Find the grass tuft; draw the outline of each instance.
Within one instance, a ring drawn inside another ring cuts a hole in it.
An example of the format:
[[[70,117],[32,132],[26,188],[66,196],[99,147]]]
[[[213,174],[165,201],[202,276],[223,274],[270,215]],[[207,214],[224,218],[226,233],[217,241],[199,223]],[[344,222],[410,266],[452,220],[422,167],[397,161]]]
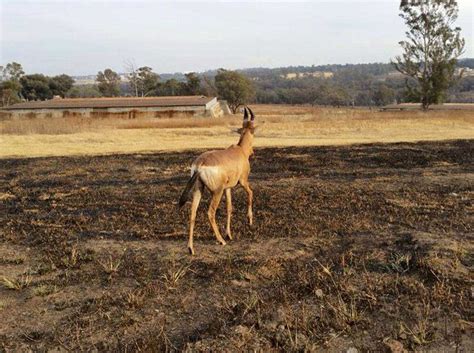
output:
[[[59,290],[58,289],[56,285],[50,285],[44,284],[46,285],[41,285],[34,288],[33,289],[32,291],[35,296],[39,296],[42,297],[47,296],[51,294],[55,293]]]
[[[29,286],[31,282],[31,278],[29,275],[25,274],[16,279],[12,279],[5,276],[0,280],[0,284],[2,284],[4,288],[11,290],[20,290],[25,288]]]

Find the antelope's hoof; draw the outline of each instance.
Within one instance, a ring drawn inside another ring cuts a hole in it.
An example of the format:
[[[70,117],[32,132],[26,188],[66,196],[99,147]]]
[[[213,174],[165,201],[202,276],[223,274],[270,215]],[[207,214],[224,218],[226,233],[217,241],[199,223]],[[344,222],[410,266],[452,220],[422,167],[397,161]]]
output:
[[[220,245],[224,246],[227,244],[225,243],[227,242],[223,241],[218,243],[220,243]]]
[[[188,247],[188,252],[189,250],[190,255],[195,255],[194,249],[190,247]]]

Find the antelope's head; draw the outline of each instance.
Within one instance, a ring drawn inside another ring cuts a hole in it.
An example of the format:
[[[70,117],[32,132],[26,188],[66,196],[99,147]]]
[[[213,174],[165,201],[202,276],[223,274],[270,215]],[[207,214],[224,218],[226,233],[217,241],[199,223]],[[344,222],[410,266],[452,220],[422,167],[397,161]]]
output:
[[[242,128],[238,129],[237,131],[240,135],[239,145],[248,150],[248,155],[250,156],[254,154],[253,147],[252,149],[254,134],[256,127],[254,123],[255,117],[253,112],[249,107],[244,107],[244,112],[243,123]],[[250,119],[248,118],[250,114]]]

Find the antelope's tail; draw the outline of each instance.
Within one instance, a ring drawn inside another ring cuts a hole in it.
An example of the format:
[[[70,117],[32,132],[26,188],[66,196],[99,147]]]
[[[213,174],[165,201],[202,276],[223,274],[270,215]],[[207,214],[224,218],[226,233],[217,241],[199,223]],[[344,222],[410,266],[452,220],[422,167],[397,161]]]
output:
[[[185,188],[182,193],[178,203],[178,207],[179,209],[183,207],[189,198],[192,189],[198,179],[199,174],[198,170],[197,172],[196,170],[187,183]]]

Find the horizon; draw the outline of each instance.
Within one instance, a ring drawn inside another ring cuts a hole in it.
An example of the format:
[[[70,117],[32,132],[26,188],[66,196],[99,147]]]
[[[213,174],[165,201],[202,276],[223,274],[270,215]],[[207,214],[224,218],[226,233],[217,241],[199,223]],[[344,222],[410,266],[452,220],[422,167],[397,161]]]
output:
[[[0,65],[13,61],[19,62],[27,73],[42,73],[47,75],[68,74],[72,76],[89,76],[108,68],[120,73],[125,72],[125,61],[133,60],[137,67],[150,65],[156,73],[203,72],[220,68],[233,69],[268,68],[273,69],[282,67],[382,63],[387,63],[401,52],[398,42],[404,39],[405,26],[399,15],[399,1],[367,1],[349,0],[332,2],[322,1],[289,3],[260,1],[204,3],[198,2],[162,2],[68,1],[20,1],[0,0],[1,23],[0,34]],[[473,42],[473,6],[469,0],[461,0],[457,25],[461,27],[467,45],[462,58],[474,57]]]
[[[350,63],[336,64],[332,63],[313,65],[300,65],[296,64],[287,66],[269,67],[250,67],[236,68],[232,70],[238,71],[266,69],[272,70],[285,69],[292,67],[309,67],[332,66],[341,65],[339,66],[354,65],[369,65],[378,64],[389,65],[391,62],[367,62],[363,63]],[[197,74],[202,74],[211,71],[216,71],[222,68],[215,68],[202,71],[187,71],[165,72],[156,72],[157,74],[162,75],[171,75],[184,74],[193,72]],[[98,73],[91,73],[87,74],[71,75],[73,77],[77,77],[96,76]],[[474,57],[461,57],[458,61],[467,60],[473,60]],[[120,75],[128,73],[123,71],[115,71]]]

